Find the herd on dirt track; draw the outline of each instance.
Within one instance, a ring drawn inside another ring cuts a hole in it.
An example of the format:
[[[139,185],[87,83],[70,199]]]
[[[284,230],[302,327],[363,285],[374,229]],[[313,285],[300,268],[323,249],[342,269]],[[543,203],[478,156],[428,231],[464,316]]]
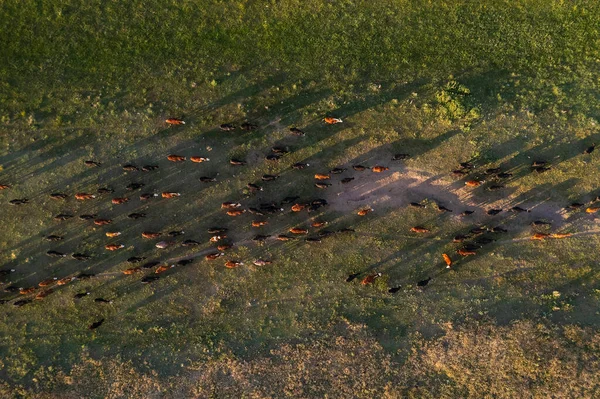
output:
[[[304,212],[312,213],[329,204],[325,199],[318,198],[302,202],[297,195],[284,198],[280,203],[263,203],[255,207],[244,207],[242,203],[235,201],[222,202],[221,210],[234,219],[248,212],[256,217],[250,223],[251,227],[258,229],[269,224],[269,215],[281,214],[287,206],[292,213]],[[80,273],[75,275],[48,278],[31,287],[20,287],[4,284],[4,291],[13,296],[0,300],[3,304],[12,301],[12,305],[19,307],[48,296],[61,286],[98,276],[90,273]],[[504,188],[503,180],[512,177],[511,173],[495,168],[487,169],[477,175],[474,164],[465,162],[452,172],[453,177],[464,178],[466,187],[478,187],[488,180],[494,181],[487,189],[493,191]],[[146,285],[159,279],[159,275],[177,267],[192,263],[193,259],[181,259],[173,263],[156,261],[144,262],[147,258],[133,256],[126,260],[132,266],[122,271],[123,275],[135,275],[149,271],[140,281]],[[477,255],[477,249],[495,240],[481,237],[483,233],[502,234],[508,231],[502,227],[498,226],[493,228],[475,227],[467,234],[455,236],[451,241],[460,245],[454,256],[458,258]],[[215,249],[207,253],[205,259],[212,262],[223,257],[225,268],[234,269],[244,265],[243,260],[227,258],[227,251],[235,245],[228,237],[226,227],[212,227],[207,230]],[[306,242],[316,243],[335,234],[352,233],[354,229],[346,228],[336,231],[320,230],[309,236],[309,228],[298,226],[274,237],[260,234],[254,236],[252,240],[260,244],[269,239],[288,241],[304,236]],[[110,228],[113,220],[93,214],[85,214],[78,217],[103,229],[106,237],[117,241],[105,243],[104,251],[119,251],[127,246],[118,240],[122,232]],[[158,232],[154,231],[142,231],[142,238],[146,240],[156,240],[155,247],[161,249],[177,245],[188,246],[200,245],[200,242],[189,239],[177,242],[177,238],[184,235],[183,231]],[[65,193],[51,193],[50,198],[57,201],[64,201],[73,196],[78,201],[98,201],[115,192],[110,187],[98,188],[97,193],[79,192],[70,195]],[[349,168],[337,167],[327,172],[321,171],[314,174],[314,187],[324,191],[330,187],[336,176],[346,172]],[[362,285],[367,286],[383,275],[378,272],[363,273],[359,272],[348,276],[346,281],[350,282],[359,278]],[[277,180],[279,176],[266,174],[261,177],[261,182],[250,182],[245,186],[250,194],[263,191],[262,185]],[[138,201],[148,201],[156,197],[168,199],[182,196],[179,192],[166,191],[159,193],[141,193]],[[381,165],[368,166],[352,165],[353,171],[364,173],[386,173],[391,168]],[[45,253],[51,257],[69,257],[79,261],[89,260],[92,256],[82,253],[65,254],[56,250],[50,250]],[[132,164],[125,164],[122,170],[130,172],[151,172],[159,169],[159,165],[146,165],[141,168]],[[570,237],[569,233],[536,233],[530,237],[534,240],[556,239]],[[289,151],[283,147],[274,147],[265,160],[278,162]],[[542,173],[550,169],[551,165],[542,160],[536,160],[530,165],[533,172]],[[567,208],[572,210],[582,208],[588,213],[600,212],[600,206],[587,206],[581,203],[572,203]],[[488,209],[487,214],[492,216],[504,211],[520,213],[531,211],[518,206],[508,209]],[[169,153],[166,160],[176,163],[187,162],[187,157]],[[131,196],[115,197],[110,200],[113,205],[122,205],[132,200]],[[15,198],[7,202],[15,206],[22,206],[32,203],[28,198]],[[443,253],[439,256],[447,268],[451,268],[454,262],[451,254]],[[432,233],[425,226],[414,226],[409,230],[417,235]],[[375,210],[369,206],[355,210],[358,216],[366,217]],[[255,266],[271,265],[274,260],[258,258],[251,261]],[[321,229],[328,224],[323,220],[312,220],[309,225],[313,229]],[[127,215],[129,219],[142,221],[148,216],[144,213],[135,212]],[[130,192],[143,189],[144,183],[130,183],[125,189]],[[185,125],[184,120],[176,118],[170,118],[165,121],[170,126]],[[193,156],[188,159],[195,163],[210,162],[209,158],[202,156]],[[44,238],[50,242],[60,242],[66,237],[58,235],[49,235]],[[327,116],[323,121],[328,125],[342,123],[341,119]],[[102,163],[88,159],[84,164],[91,168],[102,168]],[[395,154],[390,161],[401,161],[410,158],[410,154]],[[243,130],[255,130],[259,126],[246,122],[238,126]],[[53,218],[57,221],[64,221],[76,216],[69,214],[58,214]],[[221,131],[233,131],[239,128],[235,125],[228,123],[220,126]],[[301,171],[309,168],[310,164],[299,162],[290,167]],[[198,179],[203,183],[209,184],[218,181],[215,177],[203,176]],[[294,136],[304,136],[305,132],[293,126],[288,132]],[[238,159],[229,159],[231,166],[245,166],[246,161]],[[15,269],[2,269],[0,273],[0,278],[8,278]],[[0,191],[10,192],[11,184],[7,182],[0,182]],[[100,327],[105,320],[101,319],[88,326],[91,331]],[[347,176],[338,180],[345,185],[353,181],[355,177]],[[417,282],[417,287],[426,287],[431,277]],[[75,294],[74,299],[80,299],[90,294],[88,291]],[[416,208],[425,208],[423,203],[411,202],[409,206]],[[440,212],[454,212],[438,203],[437,207]],[[459,213],[459,217],[467,217],[475,212],[468,210]],[[108,303],[113,302],[102,298],[95,298],[96,303]],[[596,148],[593,144],[582,153],[589,154]],[[399,292],[400,287],[390,287],[389,293]],[[534,221],[533,225],[548,224],[543,221]],[[471,176],[484,176],[477,179]]]

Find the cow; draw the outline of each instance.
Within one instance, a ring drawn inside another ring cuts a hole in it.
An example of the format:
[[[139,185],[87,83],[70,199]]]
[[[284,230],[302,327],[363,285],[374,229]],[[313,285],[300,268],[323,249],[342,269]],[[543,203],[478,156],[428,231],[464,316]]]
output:
[[[145,201],[155,197],[156,197],[160,196],[156,193],[143,193],[145,194],[141,194],[139,198],[140,198],[141,201]]]
[[[361,165],[353,165],[352,168],[356,171],[364,171],[368,169],[370,169],[371,168]]]
[[[53,241],[51,242],[60,241],[64,239],[64,237],[63,236],[53,235],[49,235],[44,238],[48,241]]]
[[[20,198],[22,199],[14,199],[9,201],[9,204],[18,206],[20,205],[24,205],[29,203],[29,199],[25,198]]]
[[[36,300],[41,300],[48,296],[49,295],[54,292],[52,289],[47,289],[49,290],[44,290],[39,292],[35,297]]]
[[[481,185],[484,181],[476,180],[469,180],[465,182],[465,185],[468,187],[477,187]]]
[[[451,267],[453,263],[449,255],[445,253],[443,253],[442,256],[447,266],[446,267],[446,268],[450,268]]]
[[[222,124],[219,126],[220,130],[227,131],[231,131],[235,130],[236,126],[234,124],[228,123],[224,123],[226,124]]]
[[[38,286],[41,287],[46,287],[51,285],[55,283],[55,282],[59,279],[55,277],[53,278],[49,278],[42,281],[38,283]]]
[[[420,226],[415,226],[411,228],[410,231],[417,233],[429,233],[430,231],[430,230],[424,227]]]
[[[331,186],[333,184],[327,183],[318,183],[318,182],[314,184],[315,187],[321,189],[325,189]]]
[[[162,198],[173,198],[181,196],[181,194],[177,192],[162,192],[161,194]]]
[[[65,254],[54,250],[50,250],[46,252],[47,255],[51,257],[55,257],[62,258],[68,256]]]
[[[476,252],[472,250],[469,250],[462,248],[456,251],[459,255],[467,257],[466,256],[476,255]]]
[[[271,260],[257,259],[253,261],[253,264],[257,266],[262,266],[272,264],[272,262]]]
[[[159,168],[159,166],[157,165],[146,165],[142,167],[142,171],[146,172],[158,170]]]
[[[234,166],[243,166],[247,164],[247,162],[245,161],[233,158],[229,160],[229,163]]]
[[[246,212],[246,210],[242,209],[238,209],[232,210],[234,209],[227,211],[227,215],[234,217],[239,216]]]
[[[371,168],[372,172],[379,173],[384,172],[389,170],[389,167],[379,166],[374,166]]]
[[[145,184],[141,183],[130,183],[130,184],[126,186],[126,189],[130,191],[138,190],[139,189],[145,186]]]
[[[111,219],[107,219],[99,218],[94,220],[94,224],[100,226],[107,225],[112,223],[112,221]]]
[[[216,234],[218,235],[214,235],[208,240],[211,242],[215,243],[224,239],[227,238],[227,235],[223,234]]]
[[[240,126],[242,130],[251,131],[258,129],[258,125],[247,122],[243,122]]]
[[[366,208],[358,211],[357,214],[359,216],[365,216],[369,213],[374,211],[374,209],[372,208]]]
[[[136,166],[132,164],[125,164],[127,165],[123,165],[123,167],[122,167],[124,171],[139,171],[139,168]]]
[[[210,159],[206,157],[196,156],[191,156],[190,159],[192,162],[197,163],[201,163],[210,161]]]
[[[301,170],[307,168],[305,167],[311,166],[307,163],[299,162],[295,163],[290,167],[293,169]]]
[[[106,187],[102,187],[97,190],[97,193],[102,195],[103,194],[107,194],[114,193],[114,190],[112,188]]]
[[[346,184],[351,182],[356,178],[352,177],[348,177],[341,179],[341,183],[344,184]]]
[[[348,169],[344,168],[337,168],[337,167],[331,170],[330,171],[331,174],[340,174],[346,171]]]
[[[156,274],[160,274],[169,270],[170,269],[175,267],[175,265],[161,265],[153,272]]]
[[[230,261],[226,261],[224,265],[225,265],[226,268],[236,268],[244,264],[243,262],[235,260],[228,260]]]
[[[104,323],[105,319],[103,318],[95,322],[88,326],[89,331],[90,330],[93,330],[98,328]]]
[[[164,249],[174,245],[175,243],[171,241],[161,241],[155,244],[155,248]]]
[[[88,160],[84,161],[84,164],[89,167],[98,167],[102,164],[96,161],[91,160]]]
[[[341,123],[343,122],[342,119],[333,117],[325,117],[324,120],[325,123],[331,125]]]
[[[58,221],[64,221],[73,218],[73,215],[69,214],[59,214],[55,216],[54,215],[54,219]]]
[[[221,209],[233,209],[240,208],[242,205],[240,203],[228,201],[227,202],[223,202],[221,205]]]
[[[65,200],[68,198],[67,194],[61,193],[51,193],[50,196],[51,199],[58,200]]]
[[[125,197],[116,197],[118,198],[114,198],[111,200],[112,204],[118,205],[119,204],[124,204],[128,202],[129,200],[129,198]]]
[[[142,271],[142,268],[140,267],[134,267],[130,268],[123,270],[123,274],[128,275],[132,275],[134,274]]]
[[[247,187],[250,192],[252,192],[263,191],[263,187],[257,185],[252,183],[248,183],[246,187]]]
[[[182,162],[186,160],[186,157],[184,156],[179,155],[175,154],[171,154],[167,156],[167,159],[172,162]]]
[[[326,221],[314,221],[311,223],[311,227],[318,228],[322,227],[328,224],[327,223]]]
[[[289,229],[289,232],[293,234],[308,234],[308,229],[306,229],[298,227],[294,227]]]
[[[185,123],[186,122],[181,119],[177,118],[168,118],[164,121],[168,124],[171,125],[184,125]]]
[[[365,286],[371,284],[378,278],[382,276],[382,273],[376,273],[368,275],[362,279],[361,284],[361,285]]]
[[[273,181],[279,178],[279,177],[280,176],[276,175],[265,174],[261,177],[262,181]]]
[[[94,199],[97,197],[93,194],[85,193],[77,193],[76,192],[75,197],[77,200],[87,200]]]
[[[551,236],[549,235],[551,234],[543,233],[536,233],[530,238],[533,240],[543,240]]]
[[[105,249],[111,251],[115,251],[117,250],[125,247],[125,245],[121,244],[106,244],[105,247]]]
[[[305,132],[296,127],[291,127],[290,129],[290,133],[295,136],[299,136],[300,137],[305,136]]]
[[[207,254],[205,257],[206,260],[214,260],[220,257],[225,255],[225,253],[223,252],[215,252],[213,253]]]
[[[595,144],[592,144],[592,145],[588,147],[584,150],[583,154],[591,154],[595,149]]]
[[[268,224],[268,221],[262,221],[254,220],[256,221],[252,221],[251,226],[254,227],[260,227],[264,226]]]

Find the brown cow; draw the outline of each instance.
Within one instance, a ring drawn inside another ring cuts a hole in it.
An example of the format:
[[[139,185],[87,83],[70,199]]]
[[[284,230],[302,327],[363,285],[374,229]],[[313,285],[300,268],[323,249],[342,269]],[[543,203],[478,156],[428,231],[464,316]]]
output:
[[[297,227],[292,227],[294,228],[289,229],[289,232],[293,234],[308,234],[308,229],[301,228]]]
[[[190,160],[195,163],[199,163],[206,162],[210,161],[210,159],[205,157],[196,156],[192,156],[191,158],[190,156]]]
[[[76,192],[75,197],[77,200],[86,200],[95,199],[96,197],[95,195],[87,193],[77,193]]]
[[[390,170],[389,169],[389,167],[379,166],[373,166],[371,170],[376,173],[379,173]]]
[[[106,246],[105,244],[105,249],[111,251],[115,251],[117,250],[126,247],[122,244],[107,244]]]
[[[181,125],[185,124],[185,121],[181,120],[183,119],[175,118],[169,118],[165,120],[166,123],[170,125]]]
[[[181,162],[186,160],[186,157],[184,156],[173,154],[169,154],[167,158],[169,161],[176,162]]]
[[[419,233],[429,233],[430,231],[429,229],[419,226],[415,226],[410,229],[412,232]]]
[[[181,194],[177,192],[162,192],[161,196],[163,197],[161,198],[172,198],[181,196]]]
[[[129,200],[129,198],[125,197],[117,197],[119,198],[114,198],[111,200],[112,204],[123,204],[128,202]]]

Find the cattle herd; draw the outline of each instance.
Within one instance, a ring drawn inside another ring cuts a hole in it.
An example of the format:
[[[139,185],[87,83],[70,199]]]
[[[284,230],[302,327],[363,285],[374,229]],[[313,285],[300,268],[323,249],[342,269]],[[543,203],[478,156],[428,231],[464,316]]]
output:
[[[271,202],[246,207],[238,201],[228,201],[221,204],[221,210],[234,219],[248,212],[253,215],[249,225],[258,231],[269,224],[269,216],[282,214],[287,208],[291,213],[304,212],[311,214],[328,205],[326,199],[318,198],[300,202],[298,196],[287,196],[277,203]],[[80,280],[95,278],[95,274],[82,272],[72,275],[48,278],[41,281],[36,286],[22,287],[5,282],[3,290],[13,296],[1,299],[1,303],[10,303],[19,307],[45,298],[61,286]],[[346,228],[335,231],[323,229],[328,222],[317,218],[310,221],[310,228],[297,226],[275,236],[256,234],[251,240],[260,244],[270,239],[285,241],[303,238],[305,242],[316,243],[336,234],[353,233],[354,229]],[[126,260],[131,266],[121,272],[125,275],[143,274],[140,283],[149,284],[159,279],[160,275],[178,267],[192,263],[194,259],[190,257],[173,262],[146,261],[146,257],[132,256]],[[236,244],[228,238],[228,227],[216,226],[208,229],[209,240],[215,247],[204,255],[205,261],[215,261],[222,258],[224,267],[234,269],[244,265],[244,260],[228,257],[227,252]],[[486,233],[499,234],[508,232],[502,226],[491,227],[475,227],[465,234],[455,236],[451,241],[460,244],[455,256],[464,257],[476,255],[478,250],[495,240],[482,235]],[[486,188],[492,191],[504,188],[502,181],[513,176],[511,173],[493,167],[482,172],[483,178],[472,178],[475,168],[472,163],[464,162],[451,175],[464,179],[466,187],[480,187],[488,178],[494,182]],[[104,251],[120,251],[126,247],[120,231],[111,228],[113,220],[94,214],[83,214],[78,217],[97,226],[107,238]],[[140,234],[144,240],[155,240],[155,248],[163,249],[179,245],[187,247],[201,245],[198,241],[179,238],[186,233],[178,230],[167,232],[145,230]],[[78,201],[100,201],[115,192],[111,187],[101,187],[95,193],[79,192],[70,195],[62,192],[50,193],[50,199],[63,202],[72,196]],[[314,186],[323,191],[331,186],[335,176],[347,172],[349,168],[337,167],[327,172],[319,171],[314,174]],[[367,286],[383,275],[378,272],[357,272],[348,276],[346,281],[350,282],[360,277],[360,284]],[[264,174],[259,182],[250,182],[245,186],[251,195],[263,191],[263,185],[278,179],[278,175]],[[168,199],[179,197],[181,193],[172,191],[140,193],[138,201],[147,202],[157,197]],[[82,253],[67,254],[56,250],[48,250],[46,256],[62,258],[69,257],[81,261],[89,260],[92,256]],[[367,166],[351,165],[354,172],[383,173],[389,171],[389,167],[380,165]],[[132,164],[125,164],[122,170],[132,172],[151,172],[159,169],[159,165],[146,165],[141,168]],[[570,233],[545,233],[535,232],[530,238],[537,240],[569,237]],[[274,147],[265,160],[278,161],[289,151],[284,147]],[[581,203],[572,203],[567,208],[572,210],[582,208],[588,213],[597,213],[600,207]],[[546,161],[538,160],[531,164],[532,171],[542,173],[552,168]],[[516,206],[510,209],[488,209],[487,214],[492,216],[504,211],[520,213],[531,210]],[[114,205],[121,205],[133,200],[132,196],[114,197],[109,200]],[[166,160],[176,163],[186,162],[188,157],[169,153]],[[449,269],[454,264],[451,254],[441,253],[440,259]],[[429,228],[422,226],[414,226],[409,230],[416,235],[431,233]],[[31,203],[27,197],[8,200],[11,205],[22,206]],[[275,260],[259,258],[250,260],[256,266],[271,265]],[[147,215],[141,212],[127,214],[128,219],[143,221]],[[366,216],[375,210],[371,206],[355,210],[358,216]],[[124,188],[131,193],[144,187],[144,183],[132,183]],[[53,234],[44,237],[46,241],[59,243],[65,236]],[[210,162],[209,158],[202,156],[193,156],[188,159],[195,163]],[[309,167],[308,163],[298,162],[290,166],[294,169],[303,171]],[[71,214],[61,214],[54,216],[55,221],[63,221],[76,217]],[[84,164],[91,168],[102,168],[102,163],[88,159]],[[184,121],[177,118],[170,118],[165,121],[168,125],[184,125]],[[410,154],[395,154],[390,161],[401,161],[410,158]],[[323,122],[330,125],[343,122],[340,118],[326,117]],[[0,278],[8,279],[15,269],[1,269]],[[215,177],[204,176],[199,178],[200,182],[208,184],[218,181]],[[257,126],[250,123],[242,123],[239,127],[243,130],[255,130]],[[293,126],[289,132],[295,136],[304,136],[305,132]],[[230,159],[229,163],[234,166],[244,166],[246,162],[240,159]],[[346,185],[355,179],[351,175],[339,179],[340,184]],[[236,126],[230,123],[219,126],[224,131],[234,131]],[[92,330],[100,327],[105,320],[101,319],[88,326]],[[417,282],[417,287],[425,287],[432,278],[428,278]],[[408,205],[415,208],[426,208],[422,202],[412,202]],[[88,292],[80,292],[73,296],[77,300],[91,294]],[[438,203],[436,208],[441,212],[454,212]],[[11,184],[0,184],[0,190],[10,192]],[[467,218],[474,210],[465,210],[458,215]],[[533,221],[534,226],[549,224],[543,220]],[[584,154],[589,154],[595,150],[593,145],[584,150]],[[96,303],[111,303],[103,298],[95,298]],[[390,287],[390,294],[399,291],[400,287]]]

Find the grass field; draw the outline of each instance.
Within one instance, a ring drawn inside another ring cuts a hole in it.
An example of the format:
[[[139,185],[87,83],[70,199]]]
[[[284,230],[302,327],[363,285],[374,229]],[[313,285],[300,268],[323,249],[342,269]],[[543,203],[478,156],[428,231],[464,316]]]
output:
[[[600,192],[600,151],[582,154],[591,144],[600,144],[600,4],[592,1],[368,1],[281,0],[133,1],[7,0],[0,7],[0,181],[11,187],[0,191],[0,270],[16,269],[0,279],[0,396],[8,398],[482,398],[591,398],[600,396],[600,311],[599,229],[596,214],[564,209],[575,201],[591,207]],[[228,217],[220,207],[223,201],[240,201],[245,209],[291,196],[326,199],[330,204],[313,213],[285,211],[274,215]],[[31,287],[48,278],[75,276],[83,271],[97,276],[56,287],[51,295],[18,308],[13,302],[36,296],[5,292],[8,286]],[[482,235],[493,240],[472,256],[460,257],[452,238],[479,226],[504,226],[508,233]],[[140,282],[152,269],[129,276],[122,273],[132,255],[171,264],[180,259],[195,259],[192,264],[174,267],[149,285]],[[233,247],[224,258],[242,260],[246,265],[226,270],[223,259],[208,261],[210,226],[227,226]],[[283,234],[293,226],[308,227],[312,238],[321,230],[354,229],[313,243],[299,240],[254,242],[252,236]],[[156,241],[141,238],[142,231],[186,231],[173,241],[198,240],[199,246],[156,249]],[[314,175],[338,167],[348,168],[325,190],[313,187]],[[76,217],[60,222],[52,218],[59,213],[96,214],[114,223],[100,227]],[[140,192],[178,191],[182,197],[139,201]],[[95,192],[102,186],[116,191],[89,201],[74,200],[75,192]],[[47,250],[93,255],[88,261],[46,257]],[[220,131],[220,123],[256,123],[256,131]],[[278,163],[264,160],[274,145],[290,150]],[[567,239],[530,240],[534,233],[572,233]],[[476,168],[461,179],[450,173],[467,160]],[[125,172],[123,164],[160,166],[153,172]],[[389,166],[387,172],[353,171],[354,164]],[[497,167],[513,175],[502,180],[485,176],[484,170]],[[543,159],[552,167],[542,174],[532,171],[530,164]],[[382,277],[363,287],[360,279],[378,271]],[[103,248],[108,243],[123,243],[126,248],[110,253]],[[247,192],[249,181],[265,187],[258,195]],[[481,187],[465,187],[466,179],[487,179]],[[184,118],[185,126],[167,126],[168,117]],[[440,254],[448,252],[456,263],[448,270]],[[187,156],[185,163],[168,162],[169,153]],[[70,194],[65,202],[49,199],[55,191]],[[342,117],[342,124],[325,125],[324,116]],[[111,197],[130,196],[128,204],[112,205]],[[253,266],[255,258],[273,259],[273,265]],[[63,242],[46,242],[44,235],[64,235]],[[8,201],[27,197],[31,203],[14,207]],[[191,163],[189,156],[209,156],[210,162]],[[419,224],[432,232],[419,235],[409,229]],[[266,227],[251,228],[254,219],[269,219]],[[261,182],[262,174],[281,175],[275,182]],[[289,168],[297,161],[311,164],[304,171]],[[126,191],[131,182],[145,183],[143,190]],[[229,166],[231,157],[248,161],[246,166]],[[397,152],[411,154],[408,160],[390,161]],[[294,125],[307,133],[303,138],[289,134]],[[329,222],[321,229],[309,227],[313,219]],[[375,210],[361,218],[356,212],[369,205]],[[103,163],[94,169],[83,165],[90,158]],[[215,184],[200,183],[200,176],[217,177]],[[147,218],[130,220],[131,212],[146,212]],[[87,326],[101,318],[105,323],[91,332]],[[528,208],[530,213],[507,212],[513,206]],[[109,229],[122,232],[118,238],[106,238]],[[437,203],[454,210],[450,213],[438,212]],[[467,208],[476,212],[467,218],[458,215]],[[497,208],[504,211],[492,217],[485,211]],[[339,184],[342,177],[355,177],[348,185]],[[494,183],[506,186],[498,191],[487,190]],[[531,227],[536,219],[552,225]],[[345,279],[356,272],[361,276],[350,283]],[[421,200],[425,209],[408,206]],[[416,283],[431,277],[426,288]],[[113,303],[94,303],[98,296]]]

